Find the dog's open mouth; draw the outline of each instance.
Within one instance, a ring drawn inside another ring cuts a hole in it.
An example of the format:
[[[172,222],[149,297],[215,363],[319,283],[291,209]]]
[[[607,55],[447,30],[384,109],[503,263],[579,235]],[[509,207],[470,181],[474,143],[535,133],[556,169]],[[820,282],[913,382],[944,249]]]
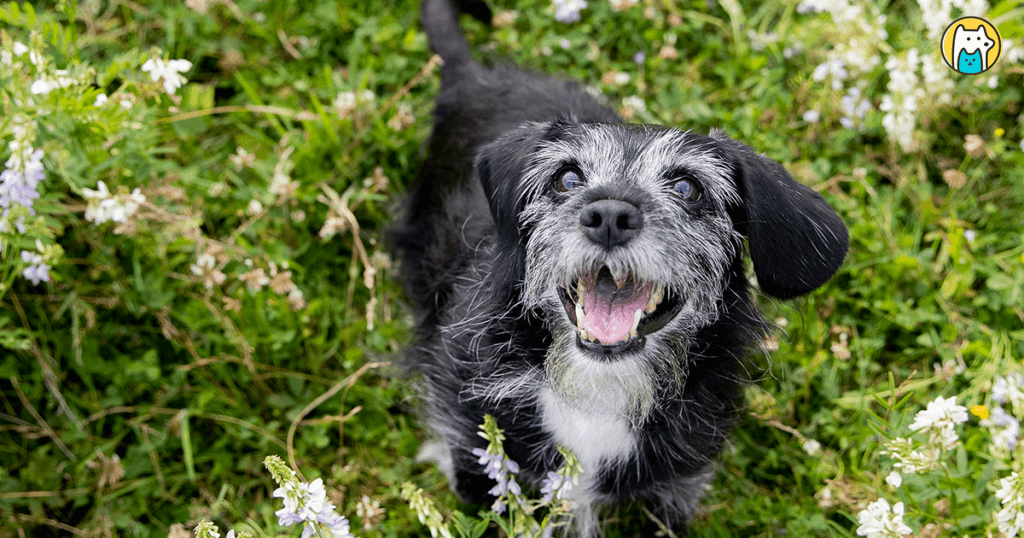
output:
[[[682,303],[676,295],[666,292],[663,287],[655,283],[635,278],[632,272],[625,271],[614,276],[607,266],[603,266],[597,273],[584,274],[568,286],[564,284],[559,285],[558,292],[570,320],[576,328],[578,346],[601,355],[643,349],[646,336],[661,329],[678,314]]]

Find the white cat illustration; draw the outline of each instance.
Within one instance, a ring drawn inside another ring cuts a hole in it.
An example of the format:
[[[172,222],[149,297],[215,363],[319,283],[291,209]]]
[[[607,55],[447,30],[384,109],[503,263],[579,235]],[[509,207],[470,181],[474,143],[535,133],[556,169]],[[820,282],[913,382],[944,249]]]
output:
[[[975,30],[968,30],[961,24],[954,29],[952,57],[954,69],[965,74],[975,74],[983,72],[989,68],[988,59],[988,53],[995,45],[995,41],[987,35],[985,26],[980,26]]]

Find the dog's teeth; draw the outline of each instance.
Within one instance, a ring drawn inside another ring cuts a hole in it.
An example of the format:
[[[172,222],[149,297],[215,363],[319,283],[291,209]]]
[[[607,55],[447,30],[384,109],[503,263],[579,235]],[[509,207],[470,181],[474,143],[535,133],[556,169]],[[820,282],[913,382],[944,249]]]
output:
[[[583,308],[580,304],[575,304],[575,312],[577,320],[577,328],[582,331],[582,326],[585,318],[585,314]]]
[[[624,336],[623,341],[627,341],[631,338],[634,338],[638,336],[638,334],[636,330],[631,330],[629,334],[625,337]]]
[[[621,289],[625,283],[628,276],[628,272],[623,268],[619,268],[613,272],[613,277],[615,281],[617,289]]]
[[[577,282],[577,301],[582,302],[583,300],[585,289],[582,279]]]
[[[653,312],[663,299],[664,297],[664,292],[661,287],[656,285],[652,293],[651,297],[647,306],[647,313]]]
[[[580,330],[579,328],[579,335],[582,340],[586,341],[590,341],[591,339],[589,334],[586,330],[581,328]]]
[[[631,330],[630,332],[635,335],[638,325],[643,315],[643,310],[637,309],[634,314],[634,319]]]
[[[646,313],[653,313],[664,297],[664,293],[661,287],[657,285],[655,285],[648,303],[645,310]]]

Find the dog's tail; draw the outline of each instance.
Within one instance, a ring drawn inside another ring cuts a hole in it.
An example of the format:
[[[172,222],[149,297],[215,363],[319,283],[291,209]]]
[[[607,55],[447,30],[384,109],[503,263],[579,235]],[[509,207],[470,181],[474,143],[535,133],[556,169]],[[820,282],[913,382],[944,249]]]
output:
[[[490,9],[482,0],[424,0],[421,6],[421,20],[431,48],[444,62],[442,69],[442,80],[443,84],[467,66],[474,64],[469,45],[459,24],[458,18],[459,12],[467,13],[490,25],[492,14]]]

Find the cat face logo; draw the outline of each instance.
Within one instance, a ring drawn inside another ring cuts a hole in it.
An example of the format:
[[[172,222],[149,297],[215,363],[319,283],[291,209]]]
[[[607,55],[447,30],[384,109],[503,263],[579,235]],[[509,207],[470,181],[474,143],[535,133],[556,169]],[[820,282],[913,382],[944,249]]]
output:
[[[999,58],[1002,49],[1001,38],[996,28],[986,20],[975,17],[963,17],[953,22],[946,28],[941,41],[943,58],[948,66],[962,74],[980,74],[991,68]]]

